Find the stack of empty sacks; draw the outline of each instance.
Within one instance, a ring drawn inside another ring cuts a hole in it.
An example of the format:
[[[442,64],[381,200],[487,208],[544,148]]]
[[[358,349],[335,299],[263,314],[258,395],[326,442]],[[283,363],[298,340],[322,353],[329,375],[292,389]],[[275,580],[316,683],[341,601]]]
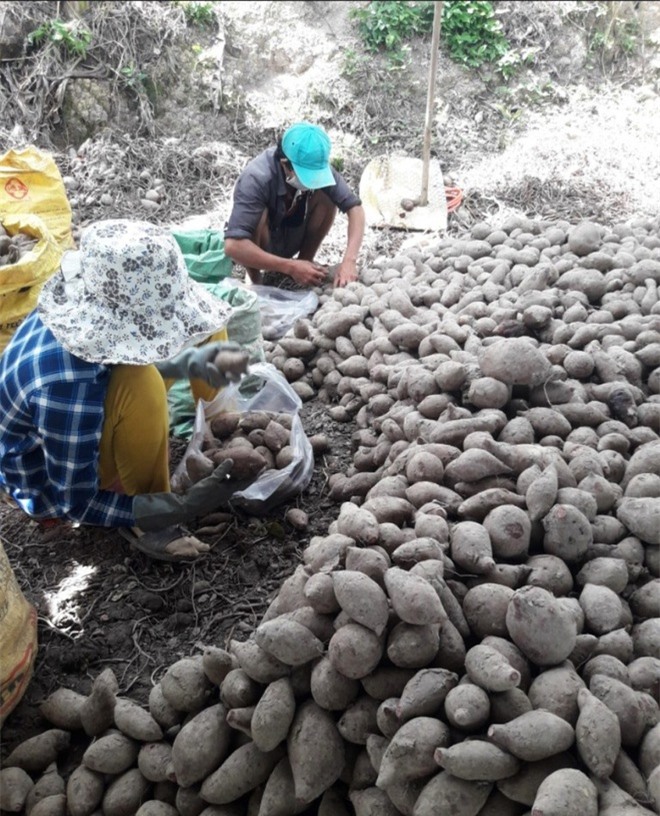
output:
[[[295,813],[426,816],[620,816],[660,813],[660,315],[655,289],[660,273],[660,224],[648,219],[607,230],[589,223],[575,227],[516,219],[496,231],[480,223],[464,241],[445,240],[378,262],[355,283],[326,297],[318,312],[271,348],[271,357],[302,394],[317,389],[335,420],[355,422],[353,463],[328,483],[340,511],[324,536],[313,537],[297,570],[283,585],[250,639],[215,645],[170,667],[152,691],[148,712],[117,696],[116,680],[105,672],[87,697],[60,690],[42,708],[53,729],[34,739],[48,745],[38,762],[23,756],[39,747],[32,740],[17,747],[1,773],[21,788],[8,810],[20,812],[43,778],[58,776],[57,803],[74,816],[147,814],[288,816]],[[92,738],[80,766],[65,782],[52,768],[73,730]]]

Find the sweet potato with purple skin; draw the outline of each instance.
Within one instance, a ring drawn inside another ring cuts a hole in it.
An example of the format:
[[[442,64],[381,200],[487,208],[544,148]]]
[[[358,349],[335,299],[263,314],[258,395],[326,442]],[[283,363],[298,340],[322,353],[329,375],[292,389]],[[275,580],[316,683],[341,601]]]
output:
[[[580,711],[575,728],[577,749],[580,757],[589,770],[596,776],[603,779],[609,778],[612,773],[621,748],[621,732],[617,715],[585,688],[578,692],[577,699]]]
[[[507,723],[491,725],[488,730],[488,738],[525,762],[536,762],[568,750],[573,744],[575,737],[574,730],[571,725],[561,718],[549,712],[541,710],[533,710],[514,719]]]
[[[19,812],[23,809],[28,795],[34,784],[33,780],[25,770],[17,766],[0,768],[0,810],[10,812]]]
[[[402,722],[420,716],[430,716],[441,709],[449,692],[458,684],[458,675],[444,669],[424,668],[417,672],[406,684],[401,694],[397,710]]]
[[[373,580],[362,572],[346,570],[342,570],[334,573],[332,577],[335,597],[341,608],[357,623],[367,627],[379,635],[383,633],[388,623],[389,615],[389,606],[387,597],[381,587]]]
[[[301,665],[321,655],[324,650],[323,643],[305,626],[292,620],[280,616],[263,623],[258,626],[255,632],[255,640],[262,649],[286,665],[293,666]]]
[[[437,764],[434,759],[434,752],[439,746],[448,747],[450,743],[450,733],[448,727],[436,717],[417,717],[401,725],[391,740],[382,758],[376,785],[383,789],[395,781],[423,778],[431,774],[436,770]]]
[[[172,764],[177,784],[185,788],[202,781],[222,763],[228,754],[232,732],[226,720],[227,710],[221,703],[203,709],[184,724],[174,739],[172,746]]]
[[[503,691],[518,686],[521,680],[520,672],[511,665],[504,655],[493,647],[483,644],[477,644],[468,650],[465,659],[465,667],[467,674],[471,681],[487,691]]]
[[[271,752],[263,752],[258,749],[255,743],[251,741],[235,749],[216,770],[206,777],[201,786],[200,793],[202,799],[211,804],[227,804],[236,800],[267,780],[275,766],[283,757],[285,752],[282,746]]]
[[[422,577],[405,571],[397,567],[391,567],[384,575],[385,585],[394,610],[401,620],[407,623],[421,625],[437,623],[441,623],[446,617],[441,601],[431,584]]]
[[[468,733],[477,731],[484,727],[489,721],[490,711],[490,701],[487,692],[476,684],[469,682],[462,682],[448,692],[444,701],[444,712],[449,724],[455,728]]]
[[[440,747],[436,749],[434,756],[436,763],[452,774],[460,779],[480,781],[495,781],[512,776],[520,770],[520,761],[511,754],[486,740],[469,739],[445,748]]]
[[[472,521],[463,521],[453,526],[450,532],[451,545],[450,552],[451,558],[457,566],[469,573],[485,574],[494,566],[492,547],[487,529],[482,525]]]
[[[333,667],[340,673],[350,679],[361,679],[371,673],[378,665],[382,657],[384,647],[383,640],[376,635],[373,631],[356,623],[348,623],[337,630],[330,640],[328,647],[328,656]]]
[[[532,816],[599,816],[597,789],[585,774],[578,770],[572,769],[562,769],[550,774],[540,785],[536,795],[532,809]]]
[[[515,591],[509,604],[506,616],[506,622],[510,637],[523,653],[534,663],[539,666],[555,665],[566,659],[573,649],[577,635],[577,628],[575,618],[571,611],[549,592],[539,587],[529,586]],[[545,634],[542,639],[537,636],[541,630]]]
[[[295,714],[295,700],[293,688],[290,679],[285,677],[269,683],[255,707],[251,722],[251,731],[252,737],[258,748],[265,752],[273,750],[286,739]]]
[[[345,753],[343,740],[332,717],[311,700],[307,700],[298,708],[287,739],[287,748],[293,774],[296,802],[302,804],[309,804],[337,781],[344,767]]]
[[[477,816],[492,790],[492,783],[462,780],[450,774],[446,771],[442,771],[430,780],[422,790],[415,804],[414,811],[414,816],[436,816],[440,813],[452,814],[452,816]]]
[[[41,772],[52,763],[56,761],[59,753],[69,746],[71,736],[68,732],[61,729],[50,729],[27,739],[20,743],[6,758],[4,762],[4,767],[19,767],[28,772]]]

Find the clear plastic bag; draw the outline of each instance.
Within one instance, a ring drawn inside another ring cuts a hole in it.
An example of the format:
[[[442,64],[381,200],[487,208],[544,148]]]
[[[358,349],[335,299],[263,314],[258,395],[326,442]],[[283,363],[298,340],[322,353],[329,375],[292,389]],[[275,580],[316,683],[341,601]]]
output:
[[[319,305],[318,296],[312,291],[293,291],[272,286],[258,285],[253,285],[249,288],[257,294],[261,316],[263,337],[268,340],[276,340],[283,336],[291,329],[298,318],[309,316],[315,312]]]
[[[286,468],[265,470],[248,487],[233,494],[230,503],[233,508],[256,516],[265,514],[302,492],[309,484],[312,478],[314,463],[313,451],[298,414],[303,403],[279,371],[268,362],[251,365],[249,374],[238,383],[227,386],[210,402],[202,401],[198,403],[193,433],[184,457],[173,475],[172,484],[174,491],[185,471],[185,460],[192,450],[200,450],[208,424],[213,417],[221,413],[232,412],[246,413],[257,411],[292,414],[292,424],[290,440],[293,456],[292,462]]]

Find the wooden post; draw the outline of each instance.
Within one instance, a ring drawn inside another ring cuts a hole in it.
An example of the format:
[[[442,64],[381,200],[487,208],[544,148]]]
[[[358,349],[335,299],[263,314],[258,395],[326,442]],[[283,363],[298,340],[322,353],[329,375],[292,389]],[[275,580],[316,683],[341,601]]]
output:
[[[422,172],[422,187],[418,204],[425,207],[428,203],[429,172],[431,140],[437,67],[439,50],[439,44],[443,6],[443,0],[437,0],[434,4],[434,14],[431,49],[431,54],[427,100],[425,127],[424,129],[422,159],[423,163]]]

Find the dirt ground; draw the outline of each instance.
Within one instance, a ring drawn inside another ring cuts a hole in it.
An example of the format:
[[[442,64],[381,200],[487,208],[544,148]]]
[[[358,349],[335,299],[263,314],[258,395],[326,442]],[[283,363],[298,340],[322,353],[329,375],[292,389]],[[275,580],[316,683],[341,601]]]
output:
[[[106,126],[85,141],[53,141],[27,123],[0,132],[0,148],[9,148],[31,138],[56,154],[72,199],[76,229],[97,218],[141,216],[167,223],[220,226],[226,217],[236,173],[254,151],[266,146],[285,122],[313,117],[327,126],[344,161],[346,178],[357,187],[360,170],[370,156],[385,152],[416,154],[419,150],[424,115],[428,40],[415,46],[412,68],[397,74],[376,59],[359,63],[349,81],[340,68],[342,56],[356,41],[346,13],[350,3],[257,3],[223,3],[223,92],[241,102],[203,108],[218,87],[209,78],[217,67],[219,38],[205,34],[206,74],[188,108],[181,107],[186,92],[178,90],[164,99],[152,133],[130,137]],[[288,505],[261,519],[239,516],[205,558],[190,566],[156,563],[137,553],[114,531],[40,527],[6,505],[0,506],[0,537],[25,595],[37,607],[39,645],[33,679],[24,698],[2,727],[2,756],[18,742],[43,729],[38,703],[61,685],[87,694],[95,677],[108,666],[116,673],[121,694],[144,703],[150,688],[174,661],[231,638],[247,638],[284,579],[292,573],[312,535],[323,535],[339,510],[327,495],[329,475],[346,469],[351,460],[353,425],[331,423],[324,404],[311,399],[301,413],[306,434],[327,433],[330,451],[317,459],[311,484],[295,503],[309,514],[309,528],[296,532],[284,519]],[[468,73],[443,56],[439,70],[433,146],[450,181],[463,187],[465,206],[450,219],[449,232],[460,235],[475,219],[497,220],[514,211],[545,218],[620,220],[657,208],[660,192],[658,66],[652,40],[608,69],[589,60],[581,35],[582,18],[559,25],[557,17],[575,3],[498,3],[516,17],[519,37],[552,52],[501,93],[484,73]],[[424,236],[369,230],[364,241],[361,264]],[[166,191],[158,211],[140,211],[126,177],[145,170],[142,191],[160,177]],[[339,218],[319,260],[337,261],[346,224]],[[172,439],[172,462],[181,454],[181,441]]]

